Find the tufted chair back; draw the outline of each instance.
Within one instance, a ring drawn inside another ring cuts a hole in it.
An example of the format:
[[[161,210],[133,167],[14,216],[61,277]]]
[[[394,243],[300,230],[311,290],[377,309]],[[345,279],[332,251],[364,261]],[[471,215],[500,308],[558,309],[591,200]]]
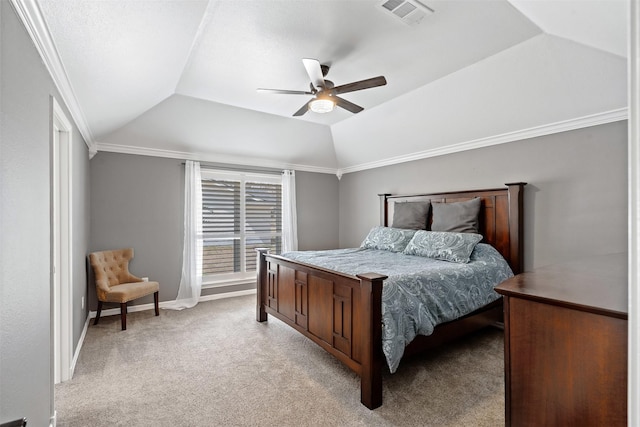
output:
[[[143,280],[131,274],[128,269],[129,261],[133,258],[134,252],[132,247],[127,249],[123,249],[98,252],[90,254],[90,261],[94,272],[96,283],[96,291],[100,300],[104,300],[111,287],[124,283],[139,282]]]
[[[134,275],[129,272],[129,262],[133,257],[135,251],[131,248],[111,250],[91,253],[89,257],[94,274],[98,307],[94,325],[98,324],[102,308],[103,302],[120,304],[122,329],[126,330],[127,303],[131,300],[153,294],[156,317],[159,315],[159,304],[158,300],[159,284],[155,282],[144,280]]]

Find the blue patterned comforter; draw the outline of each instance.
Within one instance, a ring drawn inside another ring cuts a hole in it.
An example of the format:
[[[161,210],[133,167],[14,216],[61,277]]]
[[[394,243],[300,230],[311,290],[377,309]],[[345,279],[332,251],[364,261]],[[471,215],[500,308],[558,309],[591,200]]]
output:
[[[430,335],[436,325],[456,319],[496,300],[500,297],[492,288],[513,275],[507,263],[495,248],[487,244],[478,244],[474,249],[469,263],[462,264],[382,250],[357,248],[320,251],[300,251],[284,253],[283,257],[353,275],[371,272],[387,275],[388,279],[384,282],[382,297],[383,337],[383,351],[392,374],[396,371],[405,348],[417,335]]]

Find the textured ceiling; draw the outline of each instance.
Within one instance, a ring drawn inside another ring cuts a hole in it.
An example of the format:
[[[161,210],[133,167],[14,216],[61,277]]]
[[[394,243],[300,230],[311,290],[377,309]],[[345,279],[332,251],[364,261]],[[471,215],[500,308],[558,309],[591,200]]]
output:
[[[407,25],[381,7],[382,1],[271,0],[225,1],[127,1],[38,0],[38,6],[94,142],[185,152],[233,155],[257,155],[253,144],[223,144],[214,137],[216,126],[210,123],[192,124],[194,114],[210,110],[242,127],[256,122],[255,112],[287,118],[284,122],[274,119],[265,138],[271,146],[260,158],[313,165],[315,157],[325,159],[315,165],[329,168],[343,166],[331,129],[338,124],[345,130],[351,120],[365,127],[368,110],[394,105],[416,91],[439,85],[440,81],[545,34],[600,51],[616,63],[623,63],[626,52],[626,0],[578,1],[484,0],[424,1],[434,11],[415,26]],[[290,117],[311,97],[304,95],[284,95],[256,92],[257,87],[298,90],[308,90],[309,80],[301,61],[306,56],[332,66],[327,77],[338,85],[384,74],[388,85],[342,95],[366,110],[356,115],[340,109],[323,115],[310,112],[299,118]],[[293,121],[309,123],[307,127],[295,125],[297,142],[312,134],[317,148],[330,151],[320,155],[313,149],[306,160],[301,152],[292,160],[287,143],[279,147],[277,140],[289,137],[282,127]],[[421,108],[420,103],[408,102],[405,107],[410,114]],[[317,125],[324,125],[329,131],[318,131]],[[179,125],[187,117],[190,126]],[[287,150],[281,157],[272,152]]]
[[[627,33],[628,29],[627,16],[628,2],[619,0],[601,1],[588,0],[578,1],[549,1],[509,0],[512,4],[533,22],[539,26],[544,32],[558,36],[621,56],[627,57]]]

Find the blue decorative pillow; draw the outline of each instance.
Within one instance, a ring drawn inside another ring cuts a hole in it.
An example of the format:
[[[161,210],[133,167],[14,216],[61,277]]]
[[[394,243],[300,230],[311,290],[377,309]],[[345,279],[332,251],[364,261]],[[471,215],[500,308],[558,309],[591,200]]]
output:
[[[410,241],[416,232],[415,230],[391,228],[391,227],[376,226],[372,228],[360,246],[361,248],[385,250],[396,252],[402,252]]]
[[[415,234],[404,250],[403,254],[420,256],[458,263],[468,263],[472,252],[476,245],[482,240],[483,236],[478,234],[469,233],[440,232],[419,230]]]

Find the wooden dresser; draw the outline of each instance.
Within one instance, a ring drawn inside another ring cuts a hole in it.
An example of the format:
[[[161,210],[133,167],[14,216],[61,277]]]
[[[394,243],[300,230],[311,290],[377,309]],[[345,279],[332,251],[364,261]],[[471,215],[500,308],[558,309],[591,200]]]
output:
[[[627,253],[592,258],[560,265],[548,266],[518,275],[500,284],[496,289],[504,298],[506,422],[507,426],[627,426]]]

